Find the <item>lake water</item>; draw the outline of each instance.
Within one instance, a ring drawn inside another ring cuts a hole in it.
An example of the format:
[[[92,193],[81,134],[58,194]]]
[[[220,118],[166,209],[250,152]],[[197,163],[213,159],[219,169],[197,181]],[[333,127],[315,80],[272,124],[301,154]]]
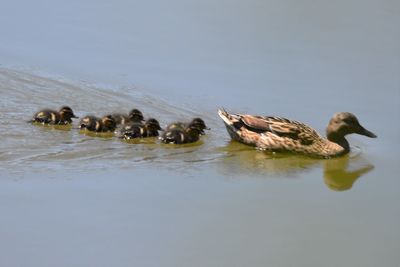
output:
[[[0,266],[331,266],[398,266],[400,259],[400,194],[399,127],[400,107],[400,4],[396,1],[221,1],[92,1],[21,1],[3,1],[0,11]],[[270,155],[231,141],[216,111],[220,106],[234,112],[284,116],[305,122],[323,134],[332,114],[339,111],[352,111],[365,127],[378,135],[377,140],[354,135],[348,138],[353,150],[350,155],[328,161],[292,155]],[[78,116],[139,109],[147,116],[157,117],[163,126],[170,122],[201,116],[212,129],[197,144],[186,146],[161,145],[156,138],[128,144],[113,137],[96,137],[80,134],[77,129],[36,126],[25,123],[37,110],[47,107],[56,109],[65,104],[70,105]]]

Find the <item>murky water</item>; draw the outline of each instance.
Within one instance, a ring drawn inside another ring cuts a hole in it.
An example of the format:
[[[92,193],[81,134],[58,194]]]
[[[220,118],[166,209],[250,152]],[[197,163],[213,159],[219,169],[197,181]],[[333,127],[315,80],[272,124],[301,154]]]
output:
[[[350,1],[333,3],[306,1],[189,1],[115,2],[99,1],[5,1],[0,12],[0,213],[0,266],[345,266],[398,266],[400,243],[399,173],[400,127],[397,122],[400,115],[400,59],[399,4],[394,1]],[[338,111],[352,111],[364,126],[378,135],[377,140],[355,135],[348,137],[352,147],[350,155],[328,161],[293,155],[264,153],[230,140],[216,111],[222,106],[234,112],[285,116],[308,123],[322,134],[332,114]],[[38,110],[45,107],[56,109],[63,105],[70,105],[78,116],[89,114],[101,115],[111,112],[125,112],[138,107],[146,117],[157,117],[163,126],[172,121],[202,117],[212,129],[195,145],[175,146],[161,144],[156,138],[127,143],[114,137],[85,135],[76,130],[77,121],[72,127],[47,127],[25,123]]]

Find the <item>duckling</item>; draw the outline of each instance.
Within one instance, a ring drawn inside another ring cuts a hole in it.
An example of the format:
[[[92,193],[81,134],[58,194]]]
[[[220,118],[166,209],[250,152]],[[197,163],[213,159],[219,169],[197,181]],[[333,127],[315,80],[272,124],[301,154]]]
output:
[[[29,122],[38,122],[44,124],[50,124],[54,125],[59,124],[64,125],[72,123],[72,119],[70,118],[77,118],[79,117],[75,116],[71,108],[67,106],[62,106],[58,112],[50,109],[44,109],[34,114],[33,119]]]
[[[129,113],[129,120],[132,122],[140,122],[144,121],[144,119],[143,115],[141,111],[137,109],[132,109]]]
[[[349,112],[340,112],[335,114],[330,121],[326,130],[327,138],[322,137],[317,131],[305,124],[297,121],[280,117],[266,116],[257,116],[245,114],[237,114],[229,113],[222,109],[217,112],[222,119],[231,138],[245,144],[254,146],[261,150],[294,152],[316,157],[329,158],[339,156],[346,154],[350,151],[350,146],[345,137],[348,134],[356,133],[362,135],[372,138],[376,138],[377,136],[363,127],[359,122],[355,115]]]
[[[171,124],[167,126],[166,130],[174,130],[172,129],[184,130],[184,129],[192,126],[198,129],[199,129],[201,135],[203,135],[205,134],[204,130],[209,130],[211,129],[207,127],[204,121],[200,118],[193,118],[189,123],[177,122]]]
[[[101,126],[102,124],[101,131],[102,132],[114,132],[117,126],[117,125],[113,117],[111,116],[104,116],[101,120]]]
[[[180,144],[193,143],[199,140],[201,134],[201,130],[197,127],[193,125],[189,126],[182,129],[176,128],[176,127],[165,131],[161,137],[160,136],[161,141],[165,143]]]
[[[114,119],[117,125],[122,125],[126,124],[130,122],[142,122],[145,120],[141,111],[137,109],[133,109],[127,114],[116,113],[110,114]]]
[[[150,118],[145,122],[145,126],[147,133],[147,137],[155,137],[159,136],[159,132],[157,131],[163,131],[159,123],[156,119],[152,118]]]
[[[111,115],[107,115],[102,118],[101,119],[94,116],[87,116],[81,119],[79,126],[80,129],[87,129],[88,131],[99,132],[111,132],[115,131],[116,127],[116,124],[114,119]]]
[[[78,128],[81,129],[85,129],[91,131],[96,131],[96,129],[100,129],[100,120],[99,118],[92,115],[89,115],[84,117],[80,120]]]
[[[211,128],[207,127],[204,121],[200,118],[195,118],[190,122],[189,127],[193,126],[199,130],[201,135],[203,135],[205,134],[204,130],[211,130]]]
[[[152,118],[150,118],[144,123],[145,124],[136,122],[127,124],[123,126],[119,133],[119,137],[124,139],[128,139],[147,137],[154,137],[159,136],[158,130],[162,130],[159,123],[156,119]]]

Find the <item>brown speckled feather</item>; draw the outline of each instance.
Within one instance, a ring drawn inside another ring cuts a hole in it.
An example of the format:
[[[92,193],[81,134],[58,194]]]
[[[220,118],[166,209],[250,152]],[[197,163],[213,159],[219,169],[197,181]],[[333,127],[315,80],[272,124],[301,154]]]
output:
[[[268,116],[265,117],[248,115],[239,115],[240,119],[244,123],[245,127],[249,129],[253,129],[260,132],[270,132],[280,137],[290,138],[299,142],[304,145],[311,145],[315,140],[319,140],[321,137],[315,130],[304,124],[300,122],[294,120],[290,120],[285,118]]]

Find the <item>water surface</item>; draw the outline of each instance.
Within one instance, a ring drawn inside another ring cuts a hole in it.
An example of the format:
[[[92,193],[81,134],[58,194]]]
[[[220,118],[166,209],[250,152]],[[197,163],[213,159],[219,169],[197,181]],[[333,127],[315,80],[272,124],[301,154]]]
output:
[[[126,1],[41,1],[5,1],[0,12],[0,199],[0,265],[9,266],[360,266],[396,266],[400,260],[398,253],[400,247],[399,172],[400,126],[396,123],[400,115],[400,59],[399,4],[395,1],[195,1],[152,1],[145,3]],[[352,111],[364,126],[378,135],[377,139],[351,135],[352,154],[336,159],[322,160],[293,155],[264,153],[230,140],[216,111],[222,106],[233,112],[286,116],[307,123],[323,134],[331,115],[339,111]],[[161,145],[157,139],[127,143],[112,137],[95,137],[79,133],[75,124],[70,128],[36,126],[26,123],[37,110],[47,107],[56,109],[65,104],[70,105],[78,116],[141,109],[146,117],[157,117],[163,126],[170,122],[201,116],[212,129],[197,144],[186,146]]]

